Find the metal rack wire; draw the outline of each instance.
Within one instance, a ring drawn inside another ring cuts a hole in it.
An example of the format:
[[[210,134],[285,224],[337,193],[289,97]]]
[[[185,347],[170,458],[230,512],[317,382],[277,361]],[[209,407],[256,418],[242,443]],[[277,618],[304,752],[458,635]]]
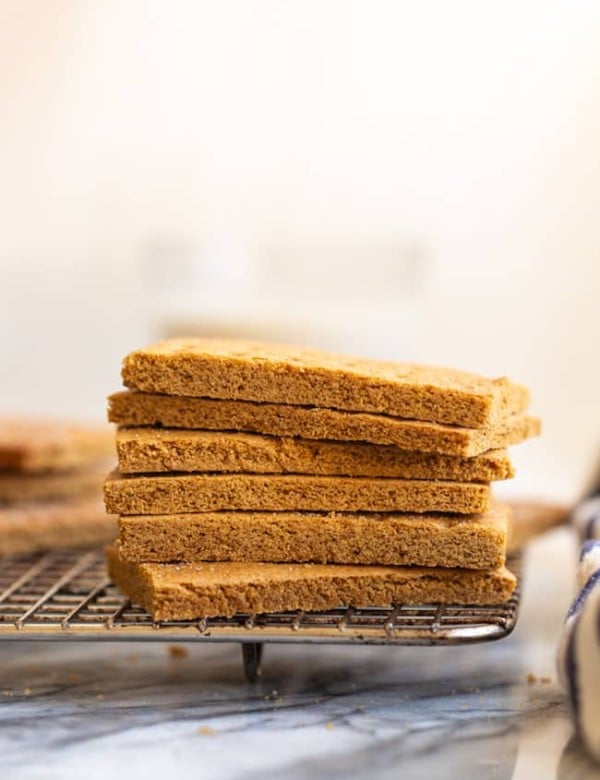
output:
[[[247,678],[254,681],[259,676],[263,642],[347,643],[403,645],[441,645],[495,640],[507,636],[516,624],[519,602],[519,588],[508,602],[499,606],[421,605],[397,605],[392,608],[350,607],[310,613],[299,612],[256,615],[237,615],[231,618],[206,618],[196,621],[155,622],[149,614],[129,601],[108,579],[102,551],[63,550],[29,556],[0,559],[0,639],[81,640],[106,641],[232,641],[242,643],[244,666]],[[520,560],[514,557],[508,564],[516,574],[520,574]]]

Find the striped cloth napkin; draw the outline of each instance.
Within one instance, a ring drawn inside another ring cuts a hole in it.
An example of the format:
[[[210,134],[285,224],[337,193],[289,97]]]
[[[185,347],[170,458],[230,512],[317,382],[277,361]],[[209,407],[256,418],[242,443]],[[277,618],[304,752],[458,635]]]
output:
[[[581,549],[577,573],[579,592],[568,611],[559,647],[557,660],[559,676],[566,690],[577,732],[590,753],[596,760],[600,762],[600,495],[580,502],[572,514],[572,522],[581,538]]]

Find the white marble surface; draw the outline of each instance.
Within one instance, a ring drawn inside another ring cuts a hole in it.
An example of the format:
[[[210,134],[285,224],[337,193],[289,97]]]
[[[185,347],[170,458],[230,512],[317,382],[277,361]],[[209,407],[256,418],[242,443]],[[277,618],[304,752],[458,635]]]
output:
[[[575,741],[554,669],[555,644],[573,588],[575,546],[566,531],[558,531],[535,543],[529,551],[524,602],[518,627],[510,638],[491,644],[449,648],[270,646],[265,651],[263,680],[255,685],[244,682],[238,645],[187,645],[189,655],[173,658],[164,644],[0,643],[0,737],[1,777],[17,780],[41,778],[169,778],[169,773],[178,778],[397,778],[518,778],[523,780],[600,778],[600,768],[590,764]]]

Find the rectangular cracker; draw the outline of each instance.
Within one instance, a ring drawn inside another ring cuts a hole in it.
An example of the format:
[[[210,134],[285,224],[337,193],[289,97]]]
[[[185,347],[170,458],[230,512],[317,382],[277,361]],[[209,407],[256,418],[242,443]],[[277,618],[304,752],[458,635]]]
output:
[[[161,426],[173,428],[240,431],[309,439],[363,442],[396,446],[400,449],[468,457],[521,442],[540,433],[540,420],[526,415],[513,415],[500,420],[491,428],[474,429],[396,418],[384,415],[361,413],[288,405],[174,396],[140,392],[122,391],[109,396],[109,421],[125,426]]]
[[[487,482],[511,478],[514,474],[507,450],[493,450],[476,457],[468,459],[431,453],[421,453],[399,449],[395,446],[285,438],[235,432],[145,428],[120,428],[117,433],[117,449],[120,473],[205,472],[288,473],[322,475],[357,476]],[[0,499],[2,494],[0,477]]]
[[[131,600],[146,609],[155,620],[192,620],[201,618],[298,610],[315,611],[349,606],[362,607],[386,607],[397,604],[446,603],[472,605],[487,605],[504,603],[511,595],[516,585],[515,576],[504,568],[480,571],[438,568],[259,563],[197,563],[179,564],[127,563],[119,557],[118,548],[114,546],[107,550],[108,570],[113,581]]]
[[[106,508],[108,512],[122,515],[173,514],[227,510],[269,510],[274,511],[297,510],[302,511],[449,512],[467,514],[487,512],[490,508],[490,488],[486,484],[443,481],[380,479],[298,475],[223,474],[122,475],[115,471],[108,476],[104,486]]]
[[[0,507],[0,555],[15,555],[62,548],[72,548],[93,546],[108,543],[114,539],[117,531],[117,518],[106,513],[100,497],[82,499],[58,500],[49,502],[24,504],[14,507]]]
[[[106,457],[114,456],[114,442],[112,429],[108,426],[92,426],[79,424],[48,418],[34,418],[4,417],[0,419],[0,469],[18,470],[30,472],[61,471],[84,466]]]
[[[319,563],[435,566],[476,569],[496,568],[504,564],[509,512],[506,507],[497,507],[487,514],[458,516],[436,515],[332,513],[324,514],[293,512],[223,512],[171,515],[120,517],[120,557],[131,562],[191,562],[214,561],[262,562],[314,562]]]
[[[489,425],[509,413],[524,411],[529,401],[528,390],[504,378],[489,379],[463,371],[405,363],[362,359],[315,350],[273,344],[223,339],[190,338],[167,340],[133,352],[124,358],[121,376],[126,387],[144,391],[174,395],[302,405],[386,414],[398,417],[479,428]]]
[[[508,551],[513,552],[520,551],[534,538],[558,526],[568,523],[570,519],[571,509],[570,505],[545,501],[525,500],[511,500],[510,505],[511,522],[508,543]]]
[[[102,460],[92,466],[80,468],[62,472],[28,472],[0,470],[0,504],[5,503],[11,504],[36,501],[49,501],[55,499],[96,495],[97,498],[102,496],[102,486],[107,473],[114,464],[114,458],[109,462]]]

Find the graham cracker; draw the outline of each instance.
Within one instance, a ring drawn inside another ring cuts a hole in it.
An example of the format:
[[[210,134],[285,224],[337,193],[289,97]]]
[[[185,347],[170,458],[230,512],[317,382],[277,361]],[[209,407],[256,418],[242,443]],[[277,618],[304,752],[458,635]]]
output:
[[[86,496],[90,497],[94,495],[100,499],[102,495],[102,487],[107,471],[114,465],[114,458],[109,462],[103,460],[93,465],[61,472],[29,472],[0,470],[0,504],[5,503],[11,504],[36,501],[47,501],[55,499]]]
[[[394,446],[285,438],[235,432],[221,432],[173,429],[137,428],[121,428],[117,433],[117,449],[120,473],[204,472],[289,473],[303,474],[428,479],[487,482],[511,478],[514,472],[506,450],[493,450],[470,459],[403,450]],[[0,499],[2,494],[0,476]]]
[[[120,555],[125,560],[135,562],[191,562],[226,561],[249,562],[305,562],[351,564],[371,564],[482,569],[496,568],[504,564],[508,522],[508,508],[498,507],[483,515],[447,516],[441,515],[333,513],[322,514],[295,512],[220,512],[172,515],[125,516],[120,518]]]
[[[393,445],[405,450],[471,457],[493,449],[503,448],[539,434],[541,426],[538,418],[517,414],[499,420],[493,427],[475,429],[410,420],[404,420],[386,415],[350,412],[328,409],[288,405],[162,395],[154,393],[122,391],[109,396],[109,421],[125,426],[161,426],[173,428],[240,431],[287,437],[299,437],[307,439],[364,442],[386,445]]]
[[[0,421],[0,469],[16,470],[30,472],[61,471],[84,466],[114,454],[113,432],[109,426],[91,426],[47,418],[38,418],[2,417]]]
[[[46,502],[25,504],[13,507],[0,507],[0,555],[10,555],[23,554],[59,548],[75,548],[105,544],[114,539],[117,529],[117,517],[107,515],[100,497],[91,498],[65,499]]]
[[[510,552],[521,550],[533,539],[556,527],[567,523],[569,519],[571,508],[563,504],[533,500],[511,500],[510,504],[511,516],[511,528],[508,543],[508,548]]]
[[[370,360],[275,344],[223,339],[188,338],[167,340],[130,353],[123,361],[122,376],[125,386],[143,391],[173,395],[302,405],[385,414],[405,418],[478,428],[488,426],[507,414],[524,411],[529,401],[529,391],[503,377],[492,379],[457,370],[406,363]]]
[[[449,512],[465,514],[481,513],[490,510],[490,488],[486,484],[444,481],[385,479],[298,475],[222,474],[122,475],[114,470],[108,477],[104,486],[106,508],[109,513],[125,515],[158,514],[175,514],[227,510],[266,510],[410,512]]]
[[[487,605],[503,603],[510,597],[516,585],[515,577],[504,568],[481,571],[437,568],[264,563],[206,563],[166,564],[125,562],[119,556],[117,547],[113,546],[107,552],[109,574],[114,582],[131,600],[145,608],[155,620],[189,620],[211,617],[297,610],[311,611],[350,606],[386,607],[397,604],[448,603],[471,605]]]

